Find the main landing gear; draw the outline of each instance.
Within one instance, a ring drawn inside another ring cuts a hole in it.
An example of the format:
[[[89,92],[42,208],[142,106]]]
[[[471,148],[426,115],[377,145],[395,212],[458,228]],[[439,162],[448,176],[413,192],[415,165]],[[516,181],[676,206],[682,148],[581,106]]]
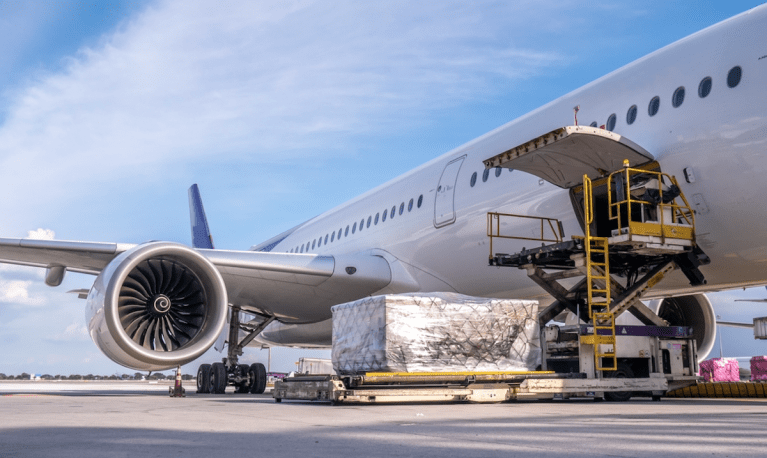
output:
[[[265,366],[260,363],[254,363],[249,366],[246,364],[235,364],[231,373],[222,361],[221,363],[203,364],[198,368],[197,379],[197,393],[223,394],[228,385],[234,385],[236,393],[246,393],[261,394],[265,391],[267,379],[266,370]]]
[[[238,359],[243,353],[242,349],[252,341],[275,318],[270,316],[258,316],[262,320],[255,322],[240,323],[240,307],[232,305],[231,310],[227,357],[220,362],[200,365],[197,374],[197,393],[223,394],[229,385],[235,386],[235,393],[244,393],[261,394],[265,391],[267,380],[267,374],[265,366],[261,363],[245,364],[238,364]],[[239,335],[240,329],[248,333],[240,342]]]

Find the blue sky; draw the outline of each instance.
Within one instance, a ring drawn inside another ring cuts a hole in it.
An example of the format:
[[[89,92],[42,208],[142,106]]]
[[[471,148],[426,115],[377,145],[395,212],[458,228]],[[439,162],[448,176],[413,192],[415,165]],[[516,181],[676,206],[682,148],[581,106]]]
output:
[[[0,0],[0,148],[0,235],[8,237],[36,236],[64,239],[138,243],[149,240],[190,241],[186,188],[199,182],[217,248],[246,249],[671,42],[757,5],[759,1],[701,2],[597,2],[587,5],[574,1],[484,2],[227,1],[33,2]],[[90,287],[93,277],[69,273],[63,285],[55,290],[43,285],[41,271],[4,265],[0,269],[0,373],[110,373],[127,371],[103,357],[87,336],[82,302],[64,291]],[[735,297],[767,297],[764,288],[710,296],[723,320],[744,321],[767,314],[765,304],[731,303]],[[724,329],[724,354],[735,356],[767,353],[764,342],[754,341],[750,330]],[[314,356],[315,352],[275,349],[271,368],[290,371],[298,355]],[[249,351],[247,359],[265,361],[267,352]]]

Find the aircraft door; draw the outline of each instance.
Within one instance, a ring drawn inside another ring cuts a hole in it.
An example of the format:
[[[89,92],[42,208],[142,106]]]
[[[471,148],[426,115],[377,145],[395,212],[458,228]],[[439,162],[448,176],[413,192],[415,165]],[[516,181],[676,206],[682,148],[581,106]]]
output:
[[[453,160],[447,164],[440,178],[435,198],[435,208],[434,225],[438,228],[454,223],[456,218],[454,206],[454,198],[456,183],[459,171],[466,156],[465,155]]]

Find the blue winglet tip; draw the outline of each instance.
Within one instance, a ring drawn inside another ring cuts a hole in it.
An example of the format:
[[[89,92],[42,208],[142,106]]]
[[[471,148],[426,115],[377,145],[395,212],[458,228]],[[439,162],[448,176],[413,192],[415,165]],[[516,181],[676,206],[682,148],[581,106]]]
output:
[[[213,242],[205,214],[198,186],[195,182],[189,189],[189,195],[190,217],[192,236],[192,245],[194,248],[213,249]]]

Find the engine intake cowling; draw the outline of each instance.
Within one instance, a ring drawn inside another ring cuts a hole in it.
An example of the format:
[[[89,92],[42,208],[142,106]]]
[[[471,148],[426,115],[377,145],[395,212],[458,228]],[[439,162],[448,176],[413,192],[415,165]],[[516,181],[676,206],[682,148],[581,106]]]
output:
[[[110,359],[123,366],[139,370],[165,370],[185,364],[197,358],[210,348],[221,333],[226,322],[227,308],[227,295],[224,282],[215,266],[206,258],[191,248],[171,242],[150,242],[135,247],[117,256],[98,276],[88,295],[86,313],[90,334],[95,343]]]
[[[694,294],[685,296],[679,296],[650,301],[649,307],[662,318],[669,322],[670,326],[688,326],[693,328],[693,336],[696,342],[698,357],[698,361],[703,361],[709,354],[713,348],[716,336],[716,316],[712,305],[705,294]]]

